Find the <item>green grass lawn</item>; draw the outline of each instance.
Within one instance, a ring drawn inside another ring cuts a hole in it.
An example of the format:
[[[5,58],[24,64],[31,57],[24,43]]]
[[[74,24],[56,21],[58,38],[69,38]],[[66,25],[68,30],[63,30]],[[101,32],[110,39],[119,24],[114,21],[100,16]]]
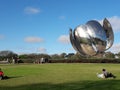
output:
[[[92,64],[88,63],[84,64],[76,63],[69,64],[65,63],[59,63],[55,64],[17,64],[19,65],[6,64],[2,65],[2,63],[0,66],[6,75],[10,77],[10,79],[4,80],[0,80],[0,90],[120,90],[120,65],[118,64]],[[97,78],[96,73],[101,73],[101,70],[104,68],[116,75],[118,77],[115,79],[103,79]]]

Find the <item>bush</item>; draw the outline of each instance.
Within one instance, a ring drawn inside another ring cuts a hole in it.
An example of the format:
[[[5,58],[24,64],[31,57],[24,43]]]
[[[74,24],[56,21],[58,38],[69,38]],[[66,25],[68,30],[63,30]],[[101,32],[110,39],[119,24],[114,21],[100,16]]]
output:
[[[66,59],[64,60],[49,60],[49,63],[120,63],[120,59],[84,59],[74,60]]]
[[[23,60],[19,60],[18,63],[24,63]]]

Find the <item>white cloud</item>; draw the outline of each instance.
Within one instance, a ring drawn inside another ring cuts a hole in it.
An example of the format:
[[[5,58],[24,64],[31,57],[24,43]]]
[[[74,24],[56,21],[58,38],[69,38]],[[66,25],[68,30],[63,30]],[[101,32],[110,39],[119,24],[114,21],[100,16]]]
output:
[[[114,16],[107,19],[110,21],[110,22],[112,26],[114,31],[120,31],[120,17],[116,16]]]
[[[0,35],[0,40],[3,39],[4,39],[4,35]]]
[[[110,52],[111,51],[115,53],[116,53],[120,52],[120,43],[116,43],[118,44],[112,44],[114,45],[110,48]]]
[[[27,37],[23,40],[25,40],[25,42],[34,43],[41,42],[45,41],[41,38],[37,37]]]
[[[47,51],[45,48],[41,47],[37,49],[37,51],[42,53],[46,53]]]
[[[28,14],[36,14],[41,12],[42,11],[38,8],[30,7],[26,7],[24,10],[25,13]]]
[[[17,52],[18,55],[30,54],[28,52]]]
[[[69,36],[70,35],[61,35],[58,39],[59,42],[65,44],[66,44],[70,43]]]
[[[113,30],[113,31],[117,32],[115,31],[120,31],[120,17],[116,16],[112,16],[114,17],[109,17],[107,18],[111,25]],[[102,24],[103,24],[103,20],[98,21]]]
[[[64,16],[59,16],[59,19],[63,20],[67,17]]]
[[[21,47],[17,48],[19,52],[16,53],[21,54],[25,54],[38,53],[47,53],[47,49],[42,47],[36,48],[38,47]]]

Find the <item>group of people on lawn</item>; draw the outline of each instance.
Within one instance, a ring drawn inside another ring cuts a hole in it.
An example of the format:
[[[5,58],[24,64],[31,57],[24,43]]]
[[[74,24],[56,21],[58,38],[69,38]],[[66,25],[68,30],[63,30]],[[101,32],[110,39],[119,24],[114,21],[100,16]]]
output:
[[[102,78],[116,78],[116,76],[111,73],[106,71],[106,69],[102,69],[102,73],[100,74],[97,73],[97,77]],[[0,67],[0,80],[4,79],[8,79],[8,76],[5,76],[3,71],[2,71]]]

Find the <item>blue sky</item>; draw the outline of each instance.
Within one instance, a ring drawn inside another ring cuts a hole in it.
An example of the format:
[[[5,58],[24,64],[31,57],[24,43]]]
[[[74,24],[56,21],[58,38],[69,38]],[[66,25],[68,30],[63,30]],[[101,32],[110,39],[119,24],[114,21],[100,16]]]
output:
[[[114,43],[110,51],[115,52],[115,53],[120,51],[120,0],[0,0],[0,51],[5,50],[10,50],[14,52],[19,54],[28,53],[40,53],[55,54],[59,54],[64,52],[67,53],[71,53],[75,52],[71,45],[69,41],[69,28],[73,29],[77,26],[81,24],[83,24],[90,20],[94,19],[100,21],[104,19],[106,17],[110,22],[113,28],[115,38]]]

